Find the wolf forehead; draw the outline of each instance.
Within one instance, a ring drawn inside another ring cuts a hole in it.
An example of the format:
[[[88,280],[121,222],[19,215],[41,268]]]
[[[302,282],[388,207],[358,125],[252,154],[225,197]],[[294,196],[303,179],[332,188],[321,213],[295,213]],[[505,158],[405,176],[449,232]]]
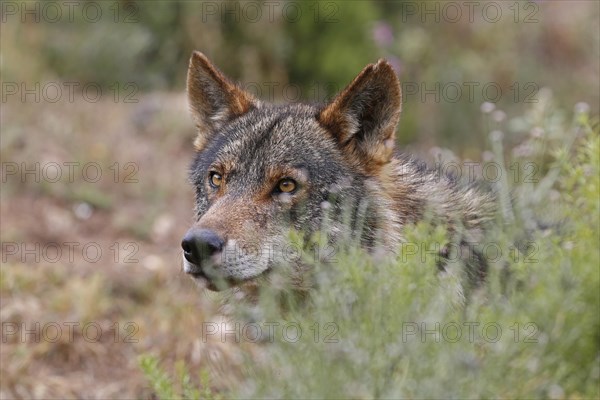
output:
[[[252,174],[265,175],[268,168],[292,168],[305,169],[310,178],[319,175],[326,171],[341,171],[342,163],[339,149],[331,134],[319,123],[316,116],[319,110],[317,105],[297,104],[281,105],[261,104],[260,106],[222,126],[198,152],[191,169],[191,177],[194,184],[199,184],[210,169],[219,166],[234,168],[246,175]]]

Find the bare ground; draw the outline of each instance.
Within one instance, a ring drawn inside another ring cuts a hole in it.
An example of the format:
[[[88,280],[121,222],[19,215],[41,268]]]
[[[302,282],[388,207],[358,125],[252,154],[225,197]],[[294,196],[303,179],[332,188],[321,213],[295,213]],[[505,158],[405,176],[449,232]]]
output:
[[[179,241],[192,219],[193,193],[187,182],[187,169],[192,157],[193,127],[187,112],[185,97],[179,94],[154,94],[139,97],[139,103],[126,104],[104,99],[96,103],[80,101],[5,103],[2,109],[2,188],[0,213],[2,226],[1,312],[2,336],[0,398],[150,398],[152,394],[138,366],[138,357],[145,352],[159,356],[168,370],[178,360],[183,360],[196,371],[208,367],[212,372],[212,383],[217,389],[228,377],[215,375],[219,365],[228,365],[228,345],[201,341],[202,323],[217,313],[217,301],[198,289],[181,271]],[[24,169],[37,172],[21,175]],[[56,171],[60,171],[62,179],[56,180]]]

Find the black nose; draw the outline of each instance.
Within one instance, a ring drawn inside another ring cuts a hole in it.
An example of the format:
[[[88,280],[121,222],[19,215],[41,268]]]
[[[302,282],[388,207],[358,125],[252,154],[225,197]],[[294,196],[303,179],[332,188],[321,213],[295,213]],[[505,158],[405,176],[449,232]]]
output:
[[[189,262],[199,266],[206,260],[213,255],[222,251],[224,244],[224,240],[215,232],[211,230],[205,229],[192,228],[184,236],[181,244],[184,252],[184,256]]]

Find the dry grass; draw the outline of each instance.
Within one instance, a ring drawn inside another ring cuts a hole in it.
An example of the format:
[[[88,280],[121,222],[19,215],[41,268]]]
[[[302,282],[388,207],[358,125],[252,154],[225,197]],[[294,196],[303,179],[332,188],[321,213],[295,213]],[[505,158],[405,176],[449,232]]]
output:
[[[181,271],[179,240],[192,220],[193,194],[186,180],[187,167],[192,155],[193,128],[188,116],[184,96],[166,94],[141,97],[138,104],[120,104],[112,102],[7,103],[2,112],[2,163],[40,163],[40,170],[51,161],[63,165],[63,181],[53,183],[41,176],[38,183],[33,175],[25,177],[3,175],[1,211],[2,226],[1,315],[3,330],[1,360],[1,398],[149,398],[151,393],[138,365],[138,356],[144,353],[156,354],[168,367],[180,359],[196,370],[219,361],[229,351],[219,343],[202,343],[199,333],[204,320],[217,313],[217,302],[200,291]],[[96,183],[85,181],[78,168],[72,180],[67,176],[65,162],[97,162],[102,168],[102,178]],[[38,260],[19,251],[12,256],[8,243],[15,243],[21,250],[39,243]],[[123,183],[124,175],[132,171],[122,168],[128,162],[135,163],[137,183]],[[38,336],[24,332],[9,335],[11,324],[38,331]],[[50,323],[57,323],[63,331],[56,343],[44,339],[44,326],[48,339],[57,335]],[[94,326],[83,332],[86,323],[97,323],[104,334],[96,341]],[[108,168],[116,162],[122,167],[118,183],[114,179],[114,171]],[[71,338],[65,323],[78,323]],[[91,262],[98,246],[103,254],[97,262]],[[59,258],[52,242],[61,244],[62,254]],[[72,260],[66,242],[75,242]],[[89,217],[80,210],[89,206],[93,210]],[[120,327],[120,334],[115,341],[114,323]],[[121,249],[115,261],[114,243]],[[83,247],[87,244],[89,249],[84,258]]]

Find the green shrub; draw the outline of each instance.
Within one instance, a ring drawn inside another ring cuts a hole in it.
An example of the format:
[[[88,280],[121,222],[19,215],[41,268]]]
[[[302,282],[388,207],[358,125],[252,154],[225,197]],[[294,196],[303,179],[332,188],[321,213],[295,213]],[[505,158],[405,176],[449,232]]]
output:
[[[159,360],[155,356],[149,355],[142,355],[139,360],[139,364],[147,380],[149,381],[154,392],[160,399],[185,399],[194,400],[198,399],[213,400],[218,400],[222,398],[212,391],[209,384],[210,380],[206,370],[202,370],[199,375],[199,382],[202,389],[195,388],[188,372],[183,362],[179,361],[176,365],[178,379],[172,379],[159,364]]]
[[[514,198],[514,220],[501,222],[491,236],[500,252],[490,263],[490,271],[484,284],[463,299],[460,265],[450,265],[447,273],[438,273],[434,256],[409,255],[402,251],[395,257],[368,255],[354,247],[335,255],[337,262],[315,266],[316,288],[301,306],[288,305],[284,311],[273,300],[279,293],[278,287],[269,287],[262,293],[257,310],[238,305],[239,315],[253,315],[252,320],[278,324],[264,344],[260,345],[261,358],[247,357],[245,380],[231,384],[226,397],[263,398],[598,398],[600,377],[599,266],[599,237],[600,143],[597,123],[589,121],[586,114],[579,113],[570,128],[557,119],[546,119],[541,127],[546,132],[561,131],[565,141],[545,139],[544,151],[552,155],[537,182],[518,183],[499,189],[509,191]],[[408,239],[426,251],[444,239],[444,232],[423,222],[408,231]],[[164,374],[147,373],[160,398],[172,396],[173,390],[163,390]],[[545,226],[532,229],[530,224],[542,215],[546,215]],[[542,156],[534,151],[530,157]]]

